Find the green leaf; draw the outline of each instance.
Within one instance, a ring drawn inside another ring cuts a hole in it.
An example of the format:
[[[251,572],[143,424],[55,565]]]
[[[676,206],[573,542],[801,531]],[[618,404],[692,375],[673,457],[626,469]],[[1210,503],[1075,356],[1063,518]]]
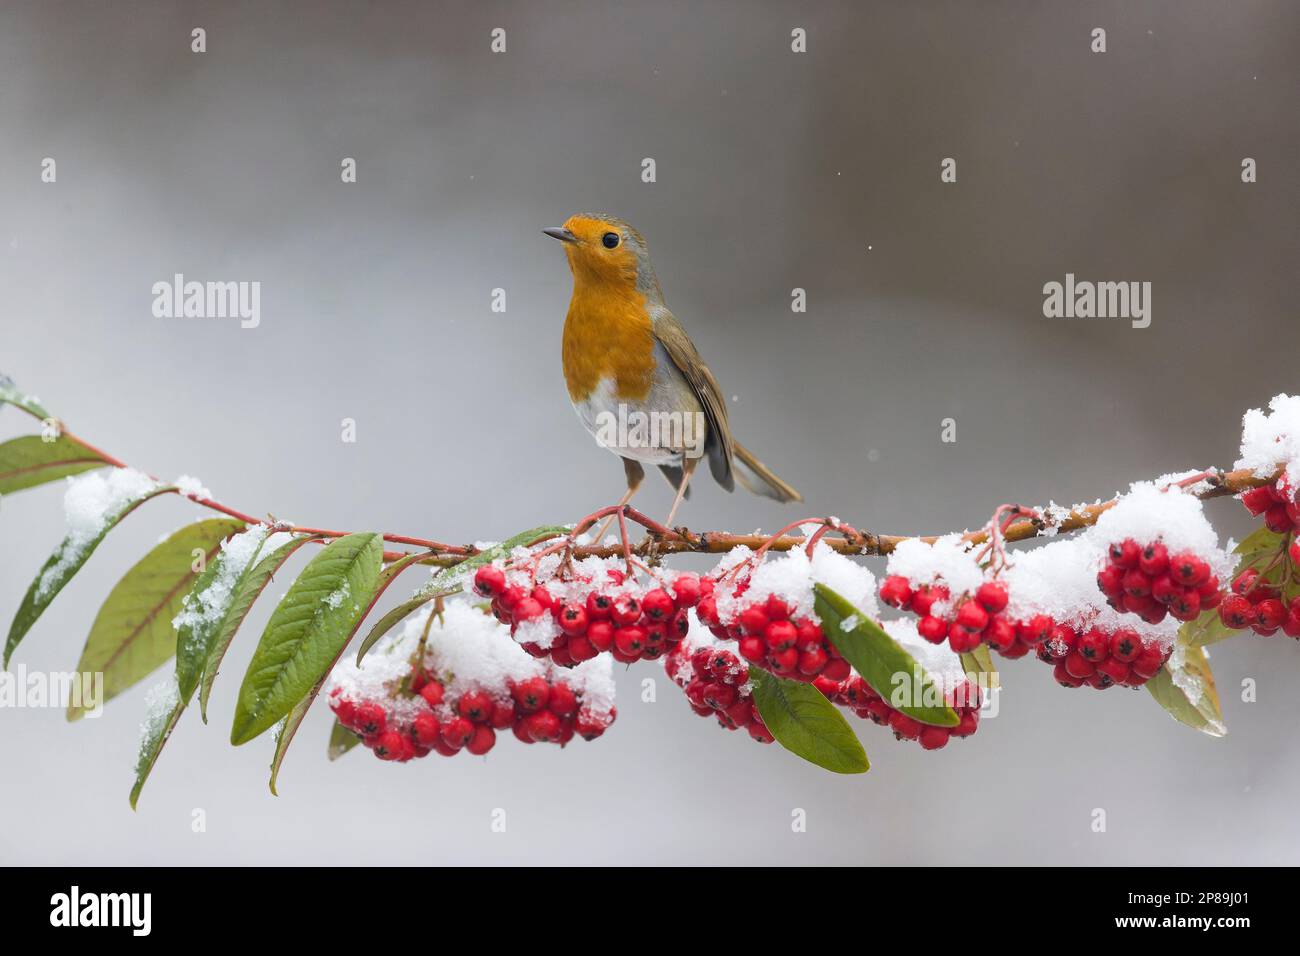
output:
[[[830,771],[845,774],[866,772],[871,768],[865,751],[842,713],[812,685],[782,678],[751,666],[750,677],[753,688],[753,700],[764,723],[778,743],[797,756]]]
[[[44,407],[36,397],[21,393],[10,378],[0,373],[0,405],[8,403],[17,407],[40,419],[49,419],[53,417]]]
[[[278,774],[290,744],[324,682],[323,678],[313,689],[310,694],[296,704],[279,727],[276,736],[276,745],[271,764],[271,772],[269,780],[269,788],[272,795],[278,796],[276,785]]]
[[[958,714],[945,704],[942,691],[913,656],[873,619],[823,583],[815,583],[815,610],[821,621],[824,634],[871,687],[890,705],[921,722],[951,728],[961,723]],[[894,690],[901,681],[906,691],[902,701],[896,702]],[[850,628],[843,627],[846,621],[854,622]]]
[[[1252,633],[1249,628],[1237,630],[1228,627],[1221,619],[1217,608],[1211,608],[1203,612],[1196,618],[1181,625],[1178,637],[1179,641],[1192,647],[1203,647],[1243,633]]]
[[[1233,549],[1241,556],[1233,575],[1234,579],[1249,568],[1256,567],[1262,572],[1264,567],[1275,559],[1285,545],[1285,536],[1260,526]],[[1233,629],[1223,623],[1216,608],[1206,609],[1198,617],[1181,625],[1178,641],[1189,646],[1202,647],[1239,635],[1253,633],[1249,628]],[[1282,588],[1284,602],[1293,597],[1288,560],[1277,562],[1276,568],[1264,577],[1265,581]]]
[[[206,649],[195,649],[204,655],[199,665],[189,659],[189,653],[182,647],[178,659],[178,666],[185,656],[187,669],[197,667],[202,676],[199,694],[201,717],[206,724],[209,698],[223,659],[235,635],[253,604],[276,573],[292,554],[309,541],[315,540],[320,536],[311,535],[297,537],[279,546],[275,551],[259,560],[242,578],[233,592],[234,596],[222,619],[220,627],[214,631]]]
[[[156,486],[147,492],[129,499],[104,516],[101,528],[87,541],[79,541],[67,536],[42,567],[41,571],[29,587],[11,624],[5,648],[3,666],[7,668],[12,654],[32,626],[67,583],[86,562],[109,532],[127,515],[145,501],[176,489],[170,486]]]
[[[1232,551],[1242,556],[1234,576],[1265,559],[1271,559],[1283,546],[1283,535],[1261,526],[1243,540]]]
[[[61,436],[49,441],[36,434],[13,439],[0,445],[0,495],[9,494],[107,465],[103,458],[83,446]]]
[[[990,648],[982,643],[973,651],[960,653],[960,658],[963,670],[967,675],[974,674],[981,688],[997,688],[1000,683],[1000,677],[991,656]]]
[[[330,761],[336,760],[356,746],[362,740],[357,734],[345,727],[336,719],[332,727],[327,749],[327,756]]]
[[[177,657],[176,704],[165,718],[147,724],[137,764],[136,779],[130,797],[132,808],[136,806],[140,793],[181,715],[191,702],[195,691],[195,678],[199,673],[203,678],[201,700],[202,715],[205,723],[207,697],[222,656],[251,605],[273,573],[293,551],[313,538],[305,535],[285,543],[254,566],[256,556],[246,564],[243,574],[230,586],[229,601],[218,623],[195,636],[193,629],[183,626],[176,635]],[[191,594],[201,594],[210,586],[220,572],[219,562],[223,563],[227,553],[223,550],[194,584]],[[258,554],[269,539],[269,535],[259,543]]]
[[[104,673],[104,701],[126,690],[172,657],[177,648],[177,635],[172,623],[199,572],[193,570],[196,550],[210,560],[224,539],[244,529],[244,522],[229,518],[214,518],[194,523],[174,533],[133,566],[113,588],[96,616],[77,667],[77,673]],[[89,708],[75,702],[69,705],[68,720],[78,720]]]
[[[135,781],[129,795],[129,800],[132,810],[136,809],[138,799],[163,747],[173,732],[181,715],[188,704],[188,698],[178,697],[169,710],[161,707],[157,714],[151,714],[146,721],[135,771]]]
[[[1227,734],[1214,679],[1205,650],[1201,647],[1191,647],[1178,643],[1168,661],[1146,685],[1153,698],[1175,719],[1209,736],[1222,737]]]
[[[324,670],[319,679],[305,698],[298,702],[290,712],[281,726],[276,738],[276,747],[271,766],[270,789],[273,795],[278,795],[276,791],[276,780],[287,750],[307,712],[322,688],[329,674],[365,617],[388,587],[404,569],[428,554],[419,552],[410,554],[387,566],[379,573],[377,585],[369,602],[356,621],[340,647],[339,652]]]
[[[232,743],[238,745],[257,737],[287,715],[322,679],[342,651],[369,606],[379,582],[382,560],[382,539],[378,533],[355,533],[331,542],[306,567],[272,615],[242,682],[231,734]]]

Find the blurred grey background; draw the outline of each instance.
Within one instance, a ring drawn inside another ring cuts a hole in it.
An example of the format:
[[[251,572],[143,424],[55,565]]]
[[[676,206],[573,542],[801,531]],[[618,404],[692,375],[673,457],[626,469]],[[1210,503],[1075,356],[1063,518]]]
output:
[[[879,532],[936,532],[981,524],[1000,501],[1093,500],[1141,477],[1234,459],[1242,410],[1295,387],[1297,4],[1288,2],[1171,3],[6,3],[0,13],[0,366],[90,440],[161,476],[194,473],[230,504],[324,526],[397,531],[455,541],[500,538],[535,523],[574,520],[621,492],[621,468],[582,431],[563,393],[558,341],[571,283],[560,249],[538,231],[581,209],[625,216],[647,236],[667,297],[722,383],[739,437],[806,494],[805,515],[832,513]],[[265,790],[270,738],[233,750],[226,740],[238,680],[274,601],[265,599],[247,620],[216,689],[212,726],[187,713],[133,815],[126,802],[146,684],[110,704],[102,719],[68,726],[59,711],[0,711],[0,861],[8,863],[1300,863],[1297,644],[1241,638],[1212,651],[1231,736],[1213,741],[1171,721],[1144,692],[1067,692],[1033,659],[1006,665],[1002,712],[972,739],[930,754],[859,723],[873,771],[841,779],[699,719],[653,665],[620,674],[620,720],[601,741],[560,750],[505,741],[488,757],[385,765],[358,751],[332,766],[323,757],[330,715],[318,705],[285,764],[277,800]],[[72,668],[99,603],[130,562],[196,510],[170,499],[147,506],[115,532],[35,628],[17,657],[31,669]],[[0,609],[6,621],[61,530],[61,492],[51,487],[7,499],[0,510]],[[1065,277],[1153,282],[1153,325],[1044,319],[1041,287]],[[150,286],[178,271],[193,279],[261,281],[262,321],[154,319]],[[773,529],[798,514],[701,482],[683,517],[695,529]],[[1249,529],[1239,505],[1218,501],[1210,511],[1225,536]],[[640,503],[665,514],[669,490],[656,480]],[[13,409],[0,413],[4,438],[29,428]],[[341,158],[357,158],[359,182],[340,183]],[[939,183],[942,158],[958,160],[958,183]],[[1107,29],[1108,53],[1089,52],[1092,28]],[[207,29],[207,54],[189,52],[193,27]],[[1239,181],[1245,156],[1258,160],[1259,183]],[[42,158],[57,159],[57,184],[40,183]],[[790,52],[792,28],[807,29],[808,53]],[[956,417],[957,443],[940,442],[940,420]],[[507,30],[507,53],[488,51],[492,28]],[[793,287],[807,289],[807,314],[791,314]],[[357,444],[340,442],[341,419],[357,420]],[[658,182],[640,182],[642,158],[656,158]],[[640,702],[645,677],[658,679],[658,703]],[[508,833],[489,832],[495,807],[507,809]],[[791,833],[792,809],[807,810],[808,833]],[[1259,702],[1240,701],[1245,677],[1258,680]],[[507,290],[507,313],[489,311],[494,287]],[[1092,809],[1107,810],[1108,832],[1091,832]],[[206,810],[207,833],[191,832],[193,809]]]

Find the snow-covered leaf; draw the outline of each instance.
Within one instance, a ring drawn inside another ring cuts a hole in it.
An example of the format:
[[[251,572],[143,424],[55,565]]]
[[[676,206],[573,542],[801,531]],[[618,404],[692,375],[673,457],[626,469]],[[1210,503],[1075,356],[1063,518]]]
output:
[[[376,533],[355,533],[331,542],[310,562],[272,614],[244,677],[232,726],[231,741],[238,746],[256,737],[284,718],[328,672],[369,607],[379,581],[382,562],[382,537]]]
[[[49,442],[40,436],[30,435],[16,438],[0,444],[0,495],[9,494],[93,469],[105,467],[107,463],[97,454],[61,436]]]
[[[873,619],[824,584],[818,582],[815,586],[816,611],[826,637],[871,687],[895,708],[921,722],[944,727],[958,726],[960,720],[958,714],[944,703],[944,692],[909,652]],[[893,692],[900,677],[920,693],[906,695],[909,699],[895,702]]]
[[[795,755],[825,769],[841,774],[862,773],[870,769],[868,758],[861,744],[841,712],[815,688],[808,684],[779,677],[751,666],[750,677],[753,688],[753,700],[764,723],[778,743]]]
[[[33,625],[62,589],[82,567],[104,538],[123,518],[145,501],[174,489],[170,486],[159,485],[136,472],[132,473],[125,469],[114,469],[106,480],[98,474],[87,474],[73,481],[65,497],[65,509],[68,513],[69,525],[65,538],[47,560],[27,591],[12,621],[5,647],[3,666],[7,667],[14,651]],[[87,489],[84,482],[100,482],[99,487]],[[93,494],[81,494],[88,489]]]
[[[207,723],[207,708],[212,689],[222,661],[236,633],[254,602],[287,559],[302,546],[318,536],[299,536],[281,545],[261,559],[241,577],[230,603],[222,618],[220,625],[204,645],[194,648],[195,653],[203,655],[200,663],[190,659],[190,651],[185,643],[178,641],[178,672],[182,658],[186,659],[186,668],[197,667],[201,677],[199,696],[201,717]]]
[[[42,419],[51,419],[51,415],[35,396],[27,395],[18,390],[13,381],[2,373],[0,373],[0,405],[11,404],[24,410],[36,417]]]
[[[1174,718],[1192,728],[1214,737],[1223,737],[1227,733],[1213,676],[1205,650],[1201,647],[1188,646],[1179,641],[1169,660],[1146,685],[1153,698]]]
[[[176,634],[172,622],[199,573],[194,570],[194,552],[201,551],[210,561],[224,539],[244,529],[243,522],[230,518],[212,518],[189,525],[172,534],[132,567],[113,588],[96,616],[76,670],[80,673],[104,673],[104,700],[108,700],[135,684],[172,657],[176,650]],[[76,701],[68,706],[68,720],[77,720],[89,709]]]
[[[306,715],[347,644],[355,634],[366,616],[388,587],[405,568],[426,555],[416,551],[385,567],[379,574],[377,584],[368,603],[356,620],[347,636],[340,645],[338,654],[331,661],[307,695],[294,706],[279,729],[276,739],[276,746],[271,765],[270,788],[272,794],[277,796],[276,785],[277,777],[288,748]]]
[[[135,809],[143,787],[151,772],[164,745],[171,735],[188,702],[178,694],[174,679],[170,676],[162,685],[151,689],[146,699],[146,716],[141,729],[141,737],[135,772],[135,780],[129,796],[130,806]]]

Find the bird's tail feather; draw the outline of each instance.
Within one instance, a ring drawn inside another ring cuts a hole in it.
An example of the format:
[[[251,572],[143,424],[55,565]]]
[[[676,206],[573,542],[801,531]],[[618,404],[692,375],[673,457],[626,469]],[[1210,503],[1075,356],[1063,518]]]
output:
[[[780,478],[750,452],[738,443],[734,443],[733,471],[743,486],[753,494],[773,499],[780,502],[803,501],[802,497],[795,489]]]

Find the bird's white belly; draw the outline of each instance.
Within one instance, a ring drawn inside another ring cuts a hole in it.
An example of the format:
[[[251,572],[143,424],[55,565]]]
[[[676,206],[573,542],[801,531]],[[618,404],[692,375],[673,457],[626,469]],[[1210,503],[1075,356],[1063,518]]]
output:
[[[655,465],[673,465],[682,463],[683,449],[691,447],[696,438],[702,442],[703,436],[697,435],[698,425],[690,416],[670,415],[654,409],[654,390],[650,396],[651,401],[632,401],[617,398],[613,379],[605,378],[585,400],[573,403],[575,410],[587,429],[601,446],[620,456]]]

